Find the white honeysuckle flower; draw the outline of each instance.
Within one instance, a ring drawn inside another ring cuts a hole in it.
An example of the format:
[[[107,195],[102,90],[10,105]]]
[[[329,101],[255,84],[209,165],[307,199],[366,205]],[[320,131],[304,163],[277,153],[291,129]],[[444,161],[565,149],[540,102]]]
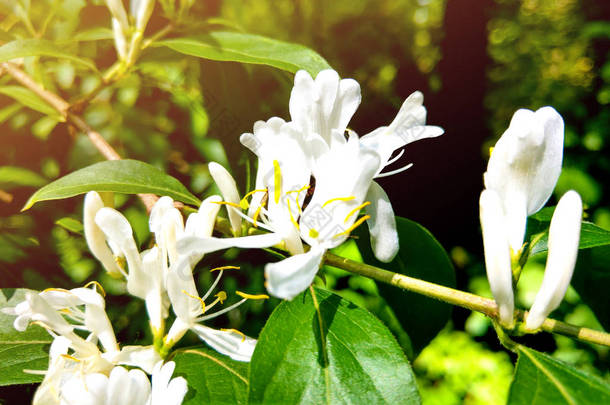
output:
[[[225,201],[230,204],[239,207],[240,199],[235,180],[227,170],[221,165],[215,162],[211,162],[208,166],[210,174],[214,180],[221,192]],[[242,220],[239,214],[234,210],[227,207],[229,219],[234,235],[241,235],[241,222]]]
[[[76,288],[71,290],[55,289],[48,289],[39,293],[26,291],[25,300],[11,308],[4,308],[3,312],[17,316],[14,323],[16,329],[22,331],[31,323],[35,323],[45,328],[54,339],[50,352],[49,368],[45,373],[45,377],[38,389],[34,399],[34,404],[60,404],[62,388],[68,379],[77,376],[83,379],[86,375],[98,373],[107,374],[115,365],[122,364],[139,367],[150,373],[160,358],[152,346],[130,346],[119,349],[115,335],[104,309],[105,303],[102,296],[93,289],[83,288]],[[79,330],[90,333],[85,340],[74,331]],[[102,350],[97,346],[100,342]]]
[[[521,108],[514,114],[509,127],[504,133],[493,148],[484,178],[485,187],[480,200],[480,214],[488,279],[499,310],[499,321],[504,326],[510,328],[514,325],[513,315],[514,303],[512,288],[512,265],[517,262],[521,254],[526,227],[527,217],[541,209],[549,198],[557,182],[561,169],[563,149],[563,118],[551,107],[543,107],[535,112]]]
[[[323,256],[326,251],[325,247],[321,245],[315,245],[308,252],[289,257],[279,262],[274,263],[270,263],[265,266],[265,276],[267,289],[271,295],[280,298],[290,300],[305,290],[313,281],[319,269]]]
[[[500,323],[509,328],[513,327],[514,298],[513,294],[510,249],[507,235],[504,231],[507,226],[501,200],[494,190],[484,190],[480,197],[480,219],[482,230],[487,277],[498,308],[498,312]]]
[[[574,191],[568,191],[561,198],[554,212],[550,225],[548,241],[548,254],[543,282],[536,296],[533,304],[526,318],[525,329],[534,330],[539,328],[550,313],[557,308],[563,299],[570,283],[576,262],[579,246],[582,212],[582,202],[578,193]]]
[[[492,151],[484,178],[485,188],[496,192],[501,200],[505,217],[510,247],[514,256],[521,250],[525,233],[527,216],[532,215],[542,208],[551,195],[561,171],[563,151],[564,125],[562,117],[551,107],[543,107],[535,112],[525,109],[520,109],[513,115],[509,127],[498,141]]]
[[[316,140],[320,137],[327,143],[329,150],[334,149],[339,137],[333,136],[333,131],[343,134],[361,99],[359,83],[352,79],[341,79],[334,70],[322,70],[314,80],[305,70],[297,72],[290,100],[290,112],[293,122],[299,125],[305,139]],[[384,168],[395,162],[402,156],[402,152],[394,158],[390,157],[395,151],[412,142],[422,139],[440,136],[444,131],[439,127],[425,125],[426,110],[423,106],[423,96],[421,92],[415,92],[406,99],[393,122],[388,126],[381,127],[360,138],[360,146],[377,152],[380,158],[374,177],[384,177],[398,173],[409,168],[410,164],[399,169],[381,173]],[[391,261],[398,252],[398,237],[393,209],[385,193],[376,183],[370,195],[374,200],[366,211],[371,219],[369,223],[373,251],[378,259],[385,262]],[[317,166],[322,154],[318,153],[314,160],[313,167]],[[372,178],[368,184],[373,187]]]

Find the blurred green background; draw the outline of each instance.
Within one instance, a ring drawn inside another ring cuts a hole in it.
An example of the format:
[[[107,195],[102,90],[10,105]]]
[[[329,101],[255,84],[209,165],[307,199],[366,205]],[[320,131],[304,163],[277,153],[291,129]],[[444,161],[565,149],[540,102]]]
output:
[[[609,177],[610,71],[610,2],[587,0],[398,0],[323,1],[319,0],[210,0],[195,2],[178,29],[204,32],[213,28],[250,32],[306,45],[320,53],[341,76],[359,80],[364,100],[349,126],[361,135],[392,120],[404,99],[415,89],[424,92],[429,123],[446,129],[442,137],[409,145],[403,158],[416,164],[407,172],[381,180],[397,214],[417,221],[432,231],[453,258],[459,288],[490,296],[481,259],[482,251],[478,219],[478,199],[490,145],[504,132],[515,109],[552,105],[563,115],[566,125],[564,166],[553,200],[571,188],[583,195],[587,219],[610,231]],[[181,180],[196,196],[214,193],[206,163],[213,160],[231,168],[244,192],[254,161],[237,140],[240,133],[251,131],[254,122],[275,115],[287,118],[292,75],[266,67],[199,60],[156,48],[145,51],[131,74],[99,94],[82,114],[124,156],[154,164]],[[28,103],[5,74],[0,79],[0,287],[72,287],[99,278],[109,293],[109,311],[121,341],[147,341],[143,302],[128,299],[122,286],[108,278],[88,251],[82,235],[64,218],[80,219],[81,198],[41,203],[22,215],[18,212],[34,189],[72,171],[102,159],[86,138],[54,119],[24,106]],[[450,325],[413,362],[425,404],[485,404],[505,402],[515,359],[500,346],[493,330],[485,317],[456,308]],[[110,16],[102,0],[0,0],[0,43],[33,36],[66,43],[104,69],[117,58],[108,31]],[[101,79],[89,69],[65,60],[25,57],[23,69],[71,102],[95,88]],[[205,269],[227,264],[241,265],[243,270],[224,276],[224,290],[264,291],[261,264],[269,260],[263,253],[230,251],[207,256],[198,273],[202,288],[211,281]],[[545,334],[528,337],[526,343],[610,380],[608,350]],[[373,282],[329,268],[325,284],[373,312],[390,325],[402,344],[401,332],[390,309],[381,301]],[[237,328],[255,337],[278,300],[250,302],[220,321],[219,326]],[[553,317],[579,325],[602,329],[590,310],[572,289]],[[116,195],[116,206],[132,221],[140,245],[149,243],[146,212],[137,199]],[[544,263],[543,258],[525,268],[518,290],[517,305],[528,308],[542,279]],[[148,29],[152,33],[166,25],[170,17],[159,1]],[[24,14],[15,13],[15,4],[23,5]]]

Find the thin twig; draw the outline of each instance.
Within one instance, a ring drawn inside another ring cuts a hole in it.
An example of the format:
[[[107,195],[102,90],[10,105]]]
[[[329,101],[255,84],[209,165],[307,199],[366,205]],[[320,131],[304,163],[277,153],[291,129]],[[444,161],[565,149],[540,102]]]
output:
[[[70,104],[56,94],[45,89],[24,72],[12,63],[7,62],[2,64],[2,68],[17,81],[32,91],[51,106],[58,111],[63,118],[79,130],[86,134],[89,139],[99,152],[108,160],[120,160],[121,156],[116,151],[98,132],[94,130],[78,115],[70,111]],[[137,194],[149,212],[159,197],[152,194]]]
[[[493,319],[497,319],[497,307],[494,300],[451,288],[403,275],[362,263],[356,262],[327,252],[324,258],[325,263],[353,273],[361,275],[413,292],[451,304],[482,313]],[[545,331],[565,335],[583,341],[606,346],[610,346],[610,334],[578,326],[547,318],[540,329]],[[523,320],[528,315],[526,311],[517,310],[515,314],[517,319]]]

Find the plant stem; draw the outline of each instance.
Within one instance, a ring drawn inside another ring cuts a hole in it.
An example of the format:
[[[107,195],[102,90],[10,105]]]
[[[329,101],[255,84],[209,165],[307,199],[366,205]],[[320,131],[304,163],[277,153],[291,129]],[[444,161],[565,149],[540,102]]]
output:
[[[32,91],[51,106],[57,110],[63,118],[79,130],[86,134],[89,139],[99,152],[108,160],[120,160],[121,156],[116,151],[98,132],[94,130],[78,115],[70,111],[70,104],[59,96],[45,89],[28,75],[11,62],[2,63],[2,68],[17,81]],[[149,213],[158,197],[152,194],[137,194],[144,203]]]
[[[494,300],[486,298],[473,294],[421,280],[341,257],[331,253],[327,252],[324,258],[326,264],[357,274],[435,299],[471,310],[480,312],[493,319],[497,319],[497,307]],[[610,347],[610,334],[569,324],[549,318],[547,318],[542,325],[541,330],[571,337],[581,341]],[[526,311],[516,310],[515,315],[516,319],[523,321],[527,315]]]

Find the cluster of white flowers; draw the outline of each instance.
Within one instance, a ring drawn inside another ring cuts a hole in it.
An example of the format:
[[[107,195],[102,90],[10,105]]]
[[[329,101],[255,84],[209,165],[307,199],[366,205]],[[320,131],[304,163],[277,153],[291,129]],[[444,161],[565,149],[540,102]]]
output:
[[[17,316],[13,327],[22,332],[32,322],[45,328],[54,338],[50,351],[49,367],[34,399],[35,404],[109,403],[142,404],[180,404],[187,390],[184,378],[175,378],[169,382],[174,366],[171,362],[162,366],[162,359],[189,329],[217,351],[239,361],[249,361],[257,341],[235,330],[216,330],[201,323],[226,313],[250,299],[265,299],[266,295],[252,295],[236,291],[241,299],[234,304],[212,313],[208,312],[228,298],[224,291],[218,291],[212,303],[205,303],[218,284],[226,267],[216,269],[218,276],[209,290],[200,298],[193,276],[193,268],[204,254],[234,246],[242,248],[273,246],[281,241],[275,234],[219,239],[211,236],[221,200],[219,196],[211,196],[203,202],[198,212],[190,215],[185,223],[170,197],[161,197],[151,210],[149,225],[156,241],[155,246],[142,252],[138,251],[131,226],[125,217],[114,209],[106,206],[98,192],[88,192],[84,202],[84,234],[91,251],[111,276],[125,279],[127,290],[130,294],[145,300],[151,328],[155,340],[154,345],[119,347],[111,324],[106,314],[104,297],[96,291],[100,286],[95,282],[86,287],[69,290],[51,288],[39,293],[27,292],[24,301],[12,308],[5,308],[3,312]],[[114,395],[137,398],[139,401],[103,402]],[[169,315],[170,305],[175,315],[174,322],[165,335],[165,322]],[[126,365],[142,369],[127,371],[119,365]],[[92,397],[91,402],[84,401],[83,392]],[[152,388],[144,372],[152,375]]]
[[[422,94],[416,91],[406,99],[392,123],[361,137],[347,127],[361,100],[358,82],[340,78],[334,70],[324,70],[314,79],[304,71],[297,72],[290,99],[290,123],[276,117],[254,123],[253,133],[242,134],[240,142],[259,157],[255,189],[241,198],[235,181],[226,169],[213,161],[208,167],[223,196],[210,196],[185,221],[171,198],[162,196],[151,210],[149,224],[156,245],[140,253],[127,218],[107,205],[96,191],[86,194],[84,205],[84,234],[90,250],[112,277],[125,279],[127,292],[144,300],[154,340],[153,345],[119,347],[97,283],[70,290],[55,289],[26,293],[25,301],[3,311],[16,316],[14,327],[22,332],[31,322],[43,326],[54,338],[50,351],[49,367],[33,401],[38,404],[109,403],[150,404],[181,404],[188,388],[182,377],[171,378],[175,364],[162,362],[172,347],[190,330],[217,351],[239,361],[249,361],[257,341],[233,329],[213,329],[202,323],[234,309],[248,299],[264,299],[268,296],[235,292],[241,299],[223,309],[208,313],[227,299],[225,291],[218,291],[210,303],[206,303],[228,266],[210,270],[219,274],[203,297],[198,293],[192,270],[205,254],[232,247],[247,248],[280,247],[291,255],[284,260],[265,265],[266,287],[271,295],[290,300],[311,285],[326,251],[342,244],[356,227],[367,221],[374,255],[381,261],[390,262],[399,250],[394,212],[387,195],[374,179],[403,171],[411,165],[382,172],[402,156],[402,150],[393,158],[394,152],[413,141],[443,135],[440,127],[425,125],[426,115]],[[488,278],[497,303],[500,323],[509,329],[514,326],[513,284],[518,276],[528,216],[540,210],[549,198],[561,171],[563,143],[563,120],[551,106],[535,111],[519,110],[493,150],[485,177],[485,189],[480,196],[480,213]],[[560,304],[570,281],[578,248],[582,208],[579,195],[571,190],[561,198],[551,222],[548,245],[549,251],[544,281],[524,324],[527,330],[538,330],[547,315]],[[212,237],[220,205],[226,205],[233,237]],[[172,325],[166,329],[171,307],[175,316]],[[127,371],[123,366],[137,367]]]
[[[392,261],[398,250],[398,237],[393,210],[386,193],[373,179],[399,173],[410,166],[382,173],[383,169],[395,162],[402,156],[402,152],[392,159],[393,152],[414,141],[441,135],[444,131],[439,127],[425,125],[426,115],[421,92],[415,92],[407,98],[393,122],[361,137],[346,127],[361,101],[360,85],[354,79],[341,79],[334,70],[323,70],[314,79],[305,71],[297,71],[289,103],[291,122],[276,117],[254,123],[253,133],[242,134],[240,142],[258,156],[258,166],[255,189],[241,200],[234,181],[226,170],[216,163],[210,163],[209,168],[226,201],[233,230],[238,235],[241,231],[241,219],[281,236],[283,246],[292,256],[280,262],[267,264],[265,268],[266,283],[269,293],[280,298],[291,299],[309,286],[314,279],[326,250],[338,246],[348,238],[351,231],[364,222],[368,223],[373,251],[378,259],[385,262]],[[363,209],[366,214],[359,218],[358,214]]]
[[[511,329],[514,324],[514,300],[513,296],[514,270],[519,271],[519,261],[523,251],[527,217],[539,211],[550,197],[561,172],[563,149],[564,125],[562,117],[551,107],[544,107],[534,112],[523,108],[514,114],[509,127],[498,141],[493,149],[484,178],[485,188],[480,197],[480,217],[483,234],[486,267],[491,289],[497,303],[500,324]],[[572,276],[578,251],[582,211],[582,203],[579,195],[574,191],[568,191],[561,198],[553,215],[548,236],[548,256],[542,285],[526,318],[525,329],[534,330],[539,328],[548,314],[557,307],[564,297]]]

